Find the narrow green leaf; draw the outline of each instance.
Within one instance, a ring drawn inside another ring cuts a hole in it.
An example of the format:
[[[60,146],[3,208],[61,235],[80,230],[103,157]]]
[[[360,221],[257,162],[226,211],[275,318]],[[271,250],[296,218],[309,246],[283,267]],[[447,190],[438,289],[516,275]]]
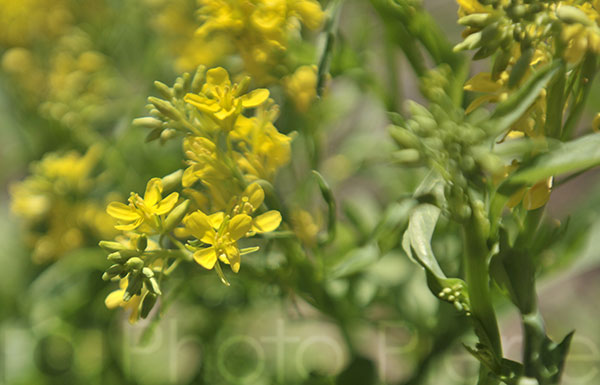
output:
[[[532,159],[532,161],[524,165],[507,179],[504,184],[511,185],[530,184],[552,176],[581,171],[596,166],[600,164],[600,134],[594,133],[581,137],[569,142],[556,144],[549,152],[540,155]]]

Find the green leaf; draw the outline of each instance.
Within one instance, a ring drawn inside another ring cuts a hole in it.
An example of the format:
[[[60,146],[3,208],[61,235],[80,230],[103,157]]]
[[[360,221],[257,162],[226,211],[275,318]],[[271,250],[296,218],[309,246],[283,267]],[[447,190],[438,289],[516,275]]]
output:
[[[402,246],[407,255],[414,261],[420,265],[425,269],[426,273],[428,287],[434,295],[440,299],[453,304],[458,311],[470,312],[470,306],[467,287],[463,280],[456,278],[447,278],[438,263],[431,247],[431,239],[440,214],[440,209],[432,204],[425,203],[420,205],[415,208],[410,216],[408,227],[404,234],[402,242]]]
[[[505,131],[521,117],[538,97],[541,91],[553,77],[558,70],[560,63],[557,61],[548,64],[533,75],[529,79],[518,91],[514,93],[506,100],[502,103],[498,104],[492,115],[492,119],[496,120],[496,125],[499,132]]]
[[[402,243],[403,248],[408,256],[414,259],[436,277],[446,277],[441,269],[433,253],[431,246],[431,239],[441,211],[438,207],[426,203],[416,207],[410,217],[408,227],[404,235]]]
[[[510,186],[532,184],[549,177],[569,173],[581,171],[596,166],[600,164],[600,134],[595,133],[587,135],[566,143],[559,143],[554,145],[549,152],[541,154],[519,168],[519,170],[507,178],[503,185]]]

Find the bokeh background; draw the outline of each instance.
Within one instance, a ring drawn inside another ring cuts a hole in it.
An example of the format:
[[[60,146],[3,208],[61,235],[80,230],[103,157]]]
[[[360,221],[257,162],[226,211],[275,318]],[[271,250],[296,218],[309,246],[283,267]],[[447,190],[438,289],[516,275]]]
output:
[[[322,138],[321,170],[340,202],[338,248],[325,263],[333,272],[324,284],[332,297],[352,308],[347,336],[329,318],[295,295],[293,287],[252,275],[264,265],[276,267],[285,256],[275,250],[233,279],[231,288],[220,285],[215,276],[197,266],[181,271],[171,284],[177,294],[164,303],[162,314],[130,326],[123,312],[106,310],[103,299],[114,289],[100,279],[107,264],[104,253],[96,244],[103,234],[85,230],[75,236],[35,243],[51,228],[47,221],[32,232],[23,213],[10,212],[21,193],[12,186],[35,172],[38,162],[50,153],[87,152],[90,148],[99,149],[88,170],[75,175],[77,180],[91,178],[83,196],[63,196],[65,205],[52,204],[48,211],[62,226],[84,228],[90,217],[100,220],[108,199],[125,199],[130,191],[142,191],[148,178],[166,175],[181,166],[181,150],[177,144],[143,143],[148,132],[130,122],[145,113],[146,96],[155,95],[154,79],[170,84],[181,71],[189,71],[220,48],[194,45],[196,0],[59,0],[0,0],[0,251],[0,384],[361,384],[473,384],[478,366],[460,344],[472,340],[451,308],[437,302],[426,288],[423,273],[396,248],[407,208],[395,201],[415,188],[423,174],[398,168],[385,157],[394,149],[386,135],[386,108],[402,108],[403,99],[422,100],[415,77],[401,52],[391,45],[380,16],[366,0],[347,0],[343,5],[327,96],[300,118],[289,109],[284,91],[273,93],[283,108],[278,128],[289,131],[299,121],[312,127]],[[600,187],[595,171],[562,183],[554,192],[548,208],[551,219],[570,223],[564,241],[541,259],[539,297],[550,335],[558,339],[576,329],[564,379],[565,385],[596,384],[600,381],[600,338],[598,296],[600,292]],[[305,179],[302,140],[294,141],[294,160],[278,179],[278,186],[297,206],[310,208],[317,228],[324,220],[323,204],[314,198],[317,187],[307,182],[290,192],[291,179]],[[450,43],[459,42],[461,27],[456,24],[457,3],[449,0],[423,1]],[[498,297],[502,308],[500,320],[508,357],[518,359],[521,345],[518,314]],[[448,264],[460,254],[460,243],[442,223],[434,238],[434,249],[443,250]],[[581,128],[589,127],[592,114],[600,109],[600,83],[594,89]],[[368,232],[381,231],[377,247],[366,241],[349,224],[353,219]],[[296,47],[296,53],[310,61],[323,38],[316,32],[313,46]],[[95,203],[73,223],[63,223],[81,201]],[[376,220],[386,216],[388,225],[376,229]],[[471,73],[488,66],[487,62],[477,62]],[[34,198],[23,200],[26,207],[37,204]]]

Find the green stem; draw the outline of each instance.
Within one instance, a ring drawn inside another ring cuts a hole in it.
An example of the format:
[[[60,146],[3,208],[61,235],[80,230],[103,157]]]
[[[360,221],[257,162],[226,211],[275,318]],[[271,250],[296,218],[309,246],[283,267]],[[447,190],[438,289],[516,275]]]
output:
[[[502,350],[499,330],[490,292],[489,284],[488,263],[488,257],[489,251],[487,247],[485,238],[481,232],[481,227],[473,214],[467,223],[463,224],[463,232],[465,263],[465,279],[468,287],[472,317],[478,322],[484,334],[479,336],[482,343],[488,344],[497,358],[502,358]]]

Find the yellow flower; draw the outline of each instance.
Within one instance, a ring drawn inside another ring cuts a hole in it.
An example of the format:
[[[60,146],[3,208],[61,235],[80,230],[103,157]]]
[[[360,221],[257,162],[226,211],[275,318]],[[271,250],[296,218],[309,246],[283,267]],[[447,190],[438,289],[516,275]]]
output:
[[[269,91],[266,89],[257,89],[245,94],[245,85],[231,83],[227,71],[221,67],[217,67],[206,72],[206,82],[198,95],[189,93],[185,96],[184,100],[210,116],[227,132],[232,130],[237,118],[245,108],[254,108],[264,103],[269,97]]]
[[[301,112],[307,112],[316,97],[317,77],[317,70],[316,66],[310,66],[306,65],[300,67],[290,76],[284,79],[284,84],[286,92],[293,101],[297,109]]]
[[[128,285],[128,279],[126,278],[121,279],[119,284],[120,288],[108,294],[108,295],[105,299],[105,304],[107,308],[111,310],[120,307],[124,308],[126,311],[130,311],[129,320],[130,324],[134,324],[139,318],[140,303],[147,289],[142,288],[142,293],[139,295],[134,295],[127,301],[123,300],[126,289]]]
[[[245,189],[240,198],[235,201],[231,212],[233,216],[241,214],[251,215],[261,206],[264,200],[264,191],[258,183],[252,183]],[[251,231],[257,233],[271,232],[278,228],[282,219],[281,214],[276,210],[270,210],[253,218],[252,221]],[[220,223],[216,222],[215,224],[220,226]]]
[[[108,205],[107,209],[107,213],[113,217],[124,223],[115,226],[118,230],[127,231],[131,231],[143,225],[148,225],[152,228],[157,229],[157,223],[158,216],[164,215],[171,211],[177,202],[179,195],[176,191],[172,193],[163,199],[162,196],[163,186],[161,178],[152,178],[147,184],[144,199],[135,193],[131,194],[128,205],[118,202],[113,202]]]
[[[586,52],[600,53],[600,16],[600,4],[596,1],[594,5],[590,2],[579,4],[566,5],[562,3],[556,8],[557,15],[565,17],[569,20],[563,27],[562,38],[567,44],[565,52],[565,59],[572,63],[576,63],[580,62]]]
[[[196,248],[194,254],[194,260],[203,267],[210,270],[217,266],[217,271],[219,269],[217,260],[230,265],[233,272],[237,273],[240,268],[240,259],[241,255],[255,251],[259,248],[249,248],[240,250],[236,242],[246,235],[252,229],[252,218],[245,214],[239,214],[232,217],[224,216],[221,212],[208,216],[199,210],[187,216],[184,220],[184,224],[187,230],[195,237],[202,242],[211,246],[204,248]]]

